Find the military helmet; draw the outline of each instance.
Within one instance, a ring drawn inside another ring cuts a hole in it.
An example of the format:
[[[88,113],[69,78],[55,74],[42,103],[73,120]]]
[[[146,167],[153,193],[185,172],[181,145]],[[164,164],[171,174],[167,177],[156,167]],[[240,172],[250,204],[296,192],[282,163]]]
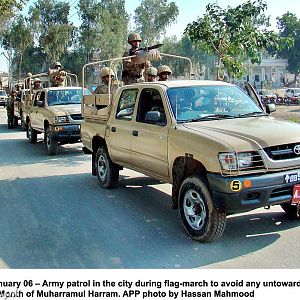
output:
[[[40,82],[41,82],[41,79],[39,78],[35,78],[33,82],[33,83]]]
[[[30,72],[28,72],[27,75],[27,77],[32,77],[32,73]]]
[[[152,75],[153,76],[157,76],[157,69],[154,67],[148,67],[146,70],[146,74]]]
[[[159,74],[164,73],[164,72],[169,74],[170,76],[172,73],[172,72],[170,68],[166,65],[162,65],[157,68],[157,73]]]
[[[128,43],[132,42],[133,41],[137,41],[141,42],[142,41],[141,36],[137,33],[130,33],[128,37]]]
[[[100,72],[100,76],[101,78],[105,76],[109,76],[110,75],[115,77],[115,74],[113,70],[108,67],[105,67],[101,69]]]
[[[62,67],[61,63],[59,62],[55,62],[54,67],[58,66]]]

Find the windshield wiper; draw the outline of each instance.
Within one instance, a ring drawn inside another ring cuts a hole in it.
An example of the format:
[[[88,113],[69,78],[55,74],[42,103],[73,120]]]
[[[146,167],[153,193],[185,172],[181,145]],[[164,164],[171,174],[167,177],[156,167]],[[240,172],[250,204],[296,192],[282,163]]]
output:
[[[257,116],[266,115],[266,113],[262,112],[249,112],[251,113],[240,114],[236,117],[242,117]]]
[[[235,118],[235,116],[227,114],[223,114],[217,113],[219,114],[210,114],[202,116],[200,115],[199,117],[187,120],[181,120],[179,121],[186,122],[195,122],[205,120],[213,120],[226,119],[230,119]]]

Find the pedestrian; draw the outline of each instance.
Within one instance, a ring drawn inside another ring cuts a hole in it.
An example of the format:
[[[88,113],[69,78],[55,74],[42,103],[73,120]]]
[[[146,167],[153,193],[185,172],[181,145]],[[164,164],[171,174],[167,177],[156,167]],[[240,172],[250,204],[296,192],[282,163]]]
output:
[[[170,78],[169,77],[172,73],[171,69],[166,65],[162,65],[157,68],[158,77],[159,77],[158,81],[166,81]]]
[[[113,83],[113,82],[115,75],[114,71],[108,67],[105,67],[100,70],[100,74],[101,82],[96,88],[93,93],[94,94],[108,94],[109,92],[109,87],[108,89],[109,83],[110,80],[110,92],[113,93],[114,93],[115,89]]]
[[[14,104],[16,100],[16,96],[17,94],[15,90],[14,89],[11,93],[9,99],[8,97],[7,105],[6,110],[7,108],[7,115],[8,129],[10,129],[14,128]]]

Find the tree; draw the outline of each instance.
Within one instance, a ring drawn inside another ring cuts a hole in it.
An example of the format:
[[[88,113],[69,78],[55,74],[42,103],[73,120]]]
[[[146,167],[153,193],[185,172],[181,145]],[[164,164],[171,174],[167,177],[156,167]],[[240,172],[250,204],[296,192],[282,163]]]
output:
[[[207,5],[205,15],[187,26],[185,32],[191,39],[194,43],[209,53],[217,55],[217,80],[222,79],[222,74],[226,69],[230,77],[241,78],[244,72],[244,63],[248,58],[253,63],[261,63],[263,50],[269,47],[279,48],[280,42],[279,36],[275,32],[266,30],[269,25],[269,18],[265,17],[264,13],[267,7],[266,3],[262,0],[257,0],[253,1],[248,1],[234,8],[221,9],[220,7],[214,4]]]
[[[2,42],[3,48],[14,53],[13,61],[17,62],[19,78],[21,78],[22,71],[22,66],[24,54],[27,48],[33,45],[33,34],[29,25],[25,20],[23,16],[18,16],[3,34]]]
[[[129,19],[129,17],[125,10],[125,0],[79,0],[79,15],[82,22],[80,28],[79,27],[80,33],[79,39],[84,51],[86,58],[86,62],[91,61],[92,56],[95,52],[99,52],[101,60],[123,55],[127,32],[127,26]]]
[[[29,8],[30,21],[35,33],[35,39],[37,40],[40,47],[45,53],[48,59],[47,66],[50,63],[60,59],[65,51],[66,52],[68,47],[72,45],[72,40],[74,36],[75,26],[68,22],[68,18],[70,7],[68,3],[55,0],[38,0],[33,7]]]
[[[286,45],[276,54],[280,57],[284,58],[288,60],[288,66],[287,68],[289,72],[295,74],[294,79],[294,84],[296,81],[296,79],[300,72],[300,21],[295,14],[288,12],[281,17],[277,18],[277,28],[278,26],[280,36],[284,38],[291,38],[294,42],[293,48],[288,46],[290,45]]]
[[[135,9],[135,14],[134,18],[136,25],[136,30],[140,33],[143,38],[144,44],[149,45],[154,43],[161,39],[161,37],[166,31],[166,27],[173,23],[176,19],[179,13],[177,5],[173,2],[168,3],[168,0],[142,0],[140,5]]]
[[[213,56],[208,54],[194,46],[192,42],[188,36],[184,35],[179,41],[175,36],[171,37],[166,37],[163,41],[164,45],[161,49],[161,52],[171,54],[188,57],[192,60],[193,68],[194,73],[195,71],[196,76],[203,76],[203,70],[204,66],[212,66],[213,62]],[[187,66],[189,66],[187,62],[180,59],[177,59],[164,57],[161,63],[166,64],[172,69],[173,74],[175,77],[183,75],[189,71]]]
[[[16,12],[20,11],[22,9],[23,5],[27,0],[0,0],[0,34],[1,34],[3,29],[4,29],[6,24],[9,19],[10,18],[14,16]]]

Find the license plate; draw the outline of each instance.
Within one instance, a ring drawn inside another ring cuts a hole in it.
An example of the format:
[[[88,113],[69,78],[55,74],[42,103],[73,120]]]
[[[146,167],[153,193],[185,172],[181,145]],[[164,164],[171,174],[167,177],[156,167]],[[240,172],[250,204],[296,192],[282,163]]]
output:
[[[294,185],[293,189],[293,193],[292,204],[298,204],[300,201],[300,185]]]
[[[293,183],[300,182],[300,172],[295,173],[289,174],[288,174],[284,176],[284,179],[285,183]]]

